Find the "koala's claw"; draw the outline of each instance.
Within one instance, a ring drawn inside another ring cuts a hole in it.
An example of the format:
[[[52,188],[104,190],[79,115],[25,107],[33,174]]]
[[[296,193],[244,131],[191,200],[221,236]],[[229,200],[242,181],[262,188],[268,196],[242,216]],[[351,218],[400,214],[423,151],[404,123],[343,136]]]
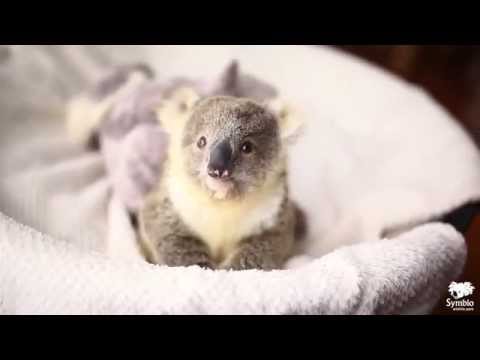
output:
[[[198,266],[202,268],[203,269],[214,269],[214,267],[212,263],[208,262],[200,262],[196,264]]]
[[[273,262],[266,258],[261,259],[253,254],[238,253],[228,260],[222,265],[222,269],[226,270],[230,270],[237,271],[254,269],[267,271],[277,268]]]
[[[198,266],[204,269],[214,269],[215,267],[212,261],[207,254],[203,253],[191,252],[187,252],[181,255],[175,254],[165,257],[164,261],[166,265],[174,267],[183,267]]]

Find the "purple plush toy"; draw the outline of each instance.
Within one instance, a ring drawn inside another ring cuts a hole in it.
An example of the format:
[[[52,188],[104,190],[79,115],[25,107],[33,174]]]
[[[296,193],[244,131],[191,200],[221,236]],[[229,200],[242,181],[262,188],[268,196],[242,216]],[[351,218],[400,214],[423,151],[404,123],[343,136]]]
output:
[[[277,91],[271,86],[249,75],[240,73],[238,63],[234,61],[215,79],[207,79],[195,80],[183,78],[176,78],[164,81],[155,78],[153,72],[148,66],[141,64],[123,66],[115,69],[98,82],[91,91],[73,100],[69,105],[68,124],[69,132],[76,141],[93,146],[101,151],[104,158],[108,175],[111,180],[113,189],[131,213],[136,213],[141,206],[145,195],[153,188],[161,173],[168,142],[168,135],[163,129],[155,109],[174,92],[181,88],[191,88],[201,97],[216,95],[224,95],[249,98],[264,103],[277,97]]]

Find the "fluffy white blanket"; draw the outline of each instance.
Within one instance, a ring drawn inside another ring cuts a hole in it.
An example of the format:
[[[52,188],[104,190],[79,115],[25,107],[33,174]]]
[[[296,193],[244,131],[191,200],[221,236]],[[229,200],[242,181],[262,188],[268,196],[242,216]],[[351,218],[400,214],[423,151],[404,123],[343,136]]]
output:
[[[421,91],[367,64],[328,48],[293,46],[278,47],[240,46],[15,46],[0,61],[0,202],[0,246],[0,313],[151,314],[231,313],[240,314],[351,314],[428,312],[461,271],[465,260],[465,247],[462,236],[445,224],[421,225],[470,200],[480,199],[480,156],[472,141],[444,110]],[[253,271],[231,273],[190,268],[165,268],[146,264],[140,256],[125,210],[112,193],[99,155],[86,152],[72,144],[64,133],[64,105],[66,99],[82,90],[111,64],[141,60],[149,62],[160,76],[185,75],[191,77],[212,77],[233,58],[238,59],[245,70],[270,82],[303,109],[307,124],[303,138],[292,148],[290,178],[292,195],[307,213],[310,231],[300,255],[289,262],[288,269],[268,273]]]

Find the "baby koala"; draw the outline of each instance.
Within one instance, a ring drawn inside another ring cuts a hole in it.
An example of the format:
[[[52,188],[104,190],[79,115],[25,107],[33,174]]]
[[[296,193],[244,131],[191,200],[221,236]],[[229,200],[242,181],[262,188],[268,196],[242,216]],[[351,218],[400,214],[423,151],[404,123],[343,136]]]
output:
[[[168,154],[161,178],[155,189],[147,198],[139,214],[139,231],[144,247],[148,249],[150,260],[155,263],[173,266],[185,266],[196,265],[207,268],[240,270],[249,269],[273,270],[281,268],[292,252],[296,237],[300,236],[301,214],[289,198],[287,182],[287,144],[299,128],[300,123],[286,113],[277,114],[274,109],[244,98],[225,96],[215,96],[199,99],[193,91],[184,88],[177,91],[173,98],[158,110],[159,119],[167,119],[162,124],[170,136]]]

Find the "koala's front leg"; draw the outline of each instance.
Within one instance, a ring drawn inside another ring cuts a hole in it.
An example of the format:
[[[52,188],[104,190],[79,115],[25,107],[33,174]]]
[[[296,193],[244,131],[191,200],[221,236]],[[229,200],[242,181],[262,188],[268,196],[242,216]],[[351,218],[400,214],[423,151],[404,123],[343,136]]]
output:
[[[232,255],[225,260],[221,267],[224,269],[235,270],[245,270],[249,269],[270,270],[281,269],[289,254],[293,244],[293,234],[274,231],[270,231],[260,235],[251,237],[242,241]]]
[[[176,234],[170,234],[158,240],[156,248],[162,260],[162,263],[169,266],[188,266],[197,265],[201,267],[213,269],[214,265],[206,247],[201,241],[193,237],[189,237],[187,236],[183,237]]]
[[[203,242],[192,235],[172,208],[170,201],[166,198],[159,202],[147,200],[146,204],[140,213],[140,230],[142,239],[150,254],[149,258],[154,263],[172,266],[189,266],[196,265],[206,268],[214,269],[214,263],[210,256],[208,247]]]
[[[241,241],[235,250],[221,265],[222,269],[241,270],[253,269],[268,270],[281,269],[288,258],[292,253],[295,240],[296,221],[295,208],[292,202],[285,198],[281,206],[275,225],[259,234],[248,237]]]
[[[253,269],[268,270],[281,269],[287,259],[291,254],[295,239],[295,221],[294,210],[291,204],[287,201],[282,205],[282,209],[278,217],[276,225],[260,234],[251,236],[243,240],[239,243],[237,248],[224,262],[220,267],[224,269],[241,270]]]

